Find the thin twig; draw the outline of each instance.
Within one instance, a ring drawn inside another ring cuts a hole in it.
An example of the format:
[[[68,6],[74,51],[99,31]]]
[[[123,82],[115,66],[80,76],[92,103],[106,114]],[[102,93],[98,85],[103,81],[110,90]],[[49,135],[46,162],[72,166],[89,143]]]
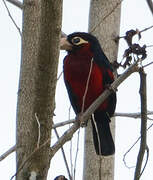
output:
[[[21,9],[23,9],[23,3],[17,0],[5,0],[12,4]]]
[[[150,26],[140,31],[137,29],[138,33],[136,33],[136,34],[144,32],[151,29],[152,27],[153,29],[153,25]],[[121,36],[116,38],[118,39],[116,40],[127,37],[125,36]],[[147,47],[148,47],[148,46],[147,45]]]
[[[145,68],[153,64],[153,62],[151,62],[147,64],[142,67]]]
[[[66,125],[73,123],[77,120],[76,119],[73,119],[69,120],[62,122],[54,124],[52,128],[56,128]]]
[[[136,167],[135,166],[131,166],[127,165],[126,161],[126,157],[128,153],[132,150],[135,145],[137,144],[141,137],[139,137],[134,143],[126,152],[123,156],[123,160],[125,167],[127,167],[129,169]]]
[[[46,145],[49,143],[50,143],[50,138],[46,140],[43,144],[38,147],[40,148],[35,148],[35,150],[24,160],[18,169],[18,171],[12,176],[10,180],[12,180],[23,168],[27,162],[31,159],[33,155]]]
[[[153,14],[153,4],[152,0],[146,0],[152,14]]]
[[[78,154],[79,150],[79,142],[80,132],[80,128],[78,132],[77,142],[77,146],[75,159],[74,164],[74,174],[73,179],[75,180],[76,169],[77,161]]]
[[[147,45],[146,48],[148,48],[153,47],[153,45]]]
[[[136,167],[134,166],[128,166],[126,162],[126,157],[127,155],[133,148],[138,142],[140,140],[141,136],[133,143],[133,144],[126,152],[123,156],[123,161],[125,166],[130,169],[131,168]],[[151,128],[153,127],[153,122],[147,129],[147,131]],[[153,120],[153,119],[152,118],[152,120]]]
[[[146,74],[144,72],[143,68],[140,68],[140,91],[141,107],[141,138],[140,147],[137,160],[136,167],[135,171],[134,180],[139,180],[142,174],[141,171],[142,164],[144,156],[145,151],[147,146],[146,144],[147,130],[147,104],[146,87]]]
[[[133,118],[138,119],[136,118],[141,118],[141,112],[131,113],[122,113],[116,112],[114,115],[114,117],[124,117]],[[147,115],[153,115],[153,111],[147,111]],[[148,119],[149,119],[149,118],[148,117]]]
[[[7,1],[12,4],[21,9],[22,11],[23,7],[23,3],[18,0],[5,0]],[[62,32],[61,33],[61,37],[67,37],[66,33]],[[3,1],[4,1],[4,0],[3,0]]]
[[[116,3],[115,7],[113,7],[113,9],[98,22],[100,23],[97,23],[92,29],[91,27],[90,33],[93,33],[98,26],[100,26],[101,23],[109,16],[116,10],[116,8],[124,1],[122,0],[121,1]]]
[[[135,118],[140,118],[141,117],[141,113],[140,112],[134,113],[124,113],[116,112],[115,114],[114,112],[114,117],[123,117],[134,118],[137,119]],[[76,120],[77,119],[71,119],[66,121],[58,123],[57,123],[53,125],[53,128],[57,128],[62,126],[74,123]],[[153,115],[153,111],[147,111],[147,115]],[[150,119],[148,116],[148,120],[151,120],[153,119]]]
[[[8,7],[7,6],[6,2],[4,1],[6,0],[3,0],[4,5],[8,13],[8,14],[11,19],[13,23],[17,29],[20,35],[21,37],[22,35],[22,34],[19,27],[17,25],[10,12]]]
[[[93,59],[92,57],[90,65],[89,72],[87,79],[85,90],[82,101],[83,101],[82,104],[81,113],[85,112],[84,111],[85,102],[87,93],[88,92],[89,84],[90,79],[93,65]]]
[[[62,71],[57,78],[57,81],[60,79],[63,73],[63,71]]]
[[[12,147],[3,154],[0,156],[0,161],[1,161],[7,157],[8,156],[15,151],[16,151],[16,147],[17,148],[15,144],[13,147]]]
[[[68,175],[70,180],[72,180],[71,174],[69,168],[68,164],[64,150],[64,149],[62,146],[61,149],[63,157],[67,171]],[[55,127],[54,129],[55,133],[58,140],[60,138],[58,133]],[[54,124],[54,123],[53,122],[53,124]]]
[[[140,33],[144,32],[152,28],[153,28],[153,25],[150,26],[140,31]]]
[[[72,180],[73,180],[74,175],[73,174],[73,159],[72,161],[73,157],[72,159],[73,152],[72,148],[73,149],[72,147],[73,143],[72,144],[72,140],[71,138],[70,145],[70,158],[71,170],[71,174]],[[71,111],[71,104],[68,111],[68,118],[70,121]],[[70,129],[70,125],[69,123],[69,127]]]
[[[39,148],[40,142],[40,138],[41,134],[40,129],[40,123],[38,118],[37,113],[35,113],[35,117],[38,125],[38,137],[37,144],[37,148]]]

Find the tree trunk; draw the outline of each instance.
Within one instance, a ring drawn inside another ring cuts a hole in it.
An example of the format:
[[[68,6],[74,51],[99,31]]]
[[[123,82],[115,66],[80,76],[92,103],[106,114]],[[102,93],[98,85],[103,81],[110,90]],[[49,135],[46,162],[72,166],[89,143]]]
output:
[[[56,84],[57,74],[57,69],[59,53],[59,41],[61,32],[62,2],[61,0],[38,0],[40,1],[32,0],[24,0],[23,11],[23,23],[22,46],[22,56],[20,77],[19,86],[18,96],[17,113],[17,133],[16,137],[17,145],[17,180],[23,180],[32,179],[32,176],[42,180],[46,180],[49,167],[50,167],[50,160],[49,156],[50,148],[50,142],[52,123],[52,119],[54,111],[54,100]],[[48,143],[42,147],[40,146],[47,141]],[[26,162],[22,168],[22,166],[25,161]]]
[[[104,52],[110,61],[112,61],[117,60],[118,44],[113,39],[119,35],[120,21],[120,1],[114,0],[91,0],[90,8],[89,23],[89,32],[93,34],[97,37],[100,42]],[[113,180],[114,178],[114,156],[107,157],[101,156],[97,156],[94,149],[93,142],[91,125],[89,122],[88,126],[85,131],[85,137],[84,170],[84,180]],[[112,133],[114,138],[115,132],[115,121],[116,120],[112,119],[111,126]]]

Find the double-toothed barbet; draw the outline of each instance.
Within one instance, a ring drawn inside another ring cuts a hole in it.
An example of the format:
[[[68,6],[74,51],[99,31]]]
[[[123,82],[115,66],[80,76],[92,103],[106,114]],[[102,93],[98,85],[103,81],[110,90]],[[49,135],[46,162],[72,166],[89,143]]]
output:
[[[71,104],[77,116],[81,112],[86,110],[102,93],[114,80],[113,69],[111,64],[106,56],[103,51],[96,37],[88,33],[82,32],[77,32],[69,35],[65,38],[61,38],[61,49],[67,50],[67,54],[68,53],[64,59],[64,79],[65,83],[68,93]],[[110,124],[110,119],[113,115],[115,110],[116,104],[116,94],[114,91],[95,111],[92,117],[92,122],[93,138],[95,149],[97,154],[106,156],[114,154],[115,150],[115,147],[111,132],[109,122]],[[84,97],[86,90],[86,95],[84,99]]]

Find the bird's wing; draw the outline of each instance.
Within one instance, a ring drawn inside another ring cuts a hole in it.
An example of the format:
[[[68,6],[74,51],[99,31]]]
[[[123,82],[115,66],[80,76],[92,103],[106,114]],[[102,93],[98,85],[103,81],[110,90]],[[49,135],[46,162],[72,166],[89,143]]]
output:
[[[75,95],[69,83],[67,83],[69,82],[65,80],[65,83],[69,97],[71,104],[76,114],[78,114],[81,110],[78,104],[77,96]]]

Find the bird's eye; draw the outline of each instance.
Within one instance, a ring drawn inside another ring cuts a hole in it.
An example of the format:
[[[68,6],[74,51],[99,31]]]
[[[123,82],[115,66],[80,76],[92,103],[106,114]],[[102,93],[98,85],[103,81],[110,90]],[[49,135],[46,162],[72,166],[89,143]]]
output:
[[[78,37],[76,37],[72,39],[72,43],[77,45],[78,44],[80,43],[80,38]]]
[[[77,46],[84,44],[89,42],[85,40],[80,37],[74,37],[71,39],[71,43],[76,46]]]

